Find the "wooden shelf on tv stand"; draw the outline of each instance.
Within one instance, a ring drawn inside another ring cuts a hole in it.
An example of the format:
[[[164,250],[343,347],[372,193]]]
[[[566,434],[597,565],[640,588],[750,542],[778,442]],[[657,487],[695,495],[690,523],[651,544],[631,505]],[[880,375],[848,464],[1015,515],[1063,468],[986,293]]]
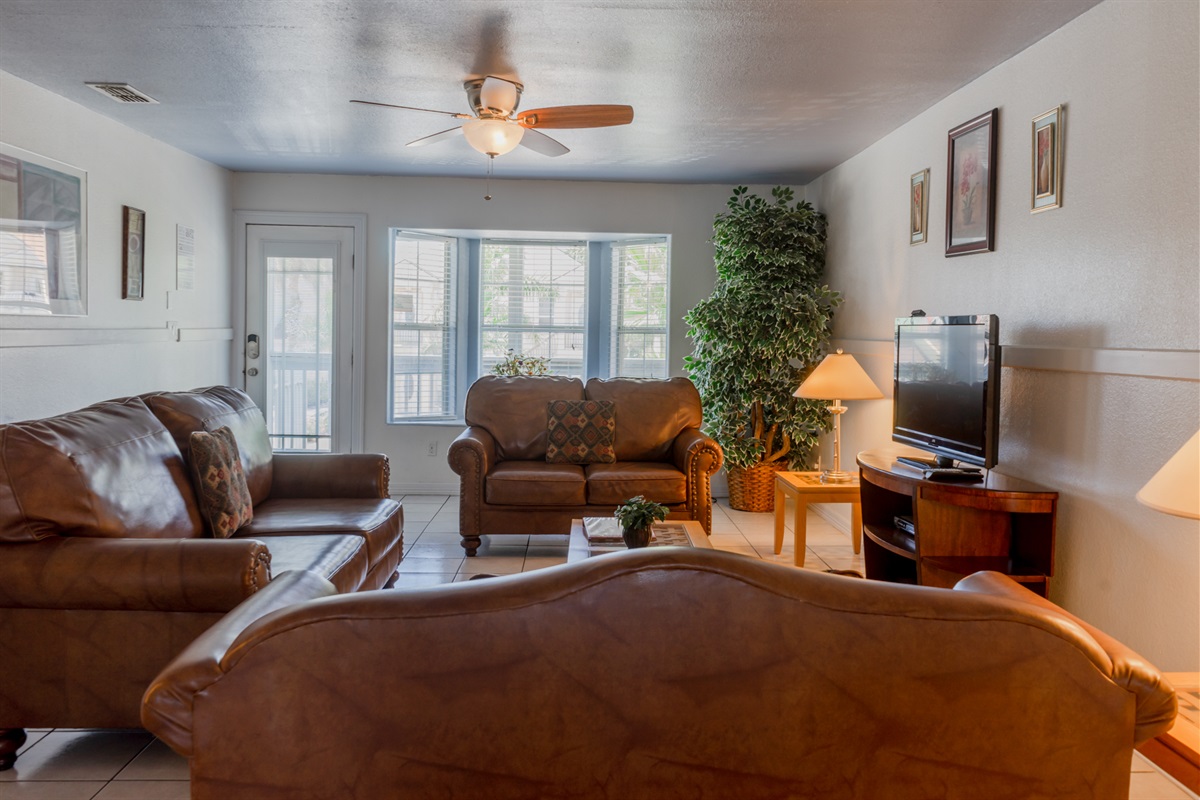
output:
[[[911,449],[883,448],[859,453],[864,558],[867,578],[948,588],[965,576],[982,569],[1003,572],[1042,596],[1047,595],[1054,562],[1057,491],[991,471],[976,483],[946,483],[923,479],[920,471],[895,461],[898,455],[912,455]],[[914,521],[915,535],[895,527],[896,516],[910,516]]]

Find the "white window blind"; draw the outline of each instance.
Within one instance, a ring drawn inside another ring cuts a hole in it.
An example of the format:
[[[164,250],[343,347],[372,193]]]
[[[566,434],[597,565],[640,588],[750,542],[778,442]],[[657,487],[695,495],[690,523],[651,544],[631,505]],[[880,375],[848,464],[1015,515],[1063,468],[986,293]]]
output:
[[[483,240],[481,244],[480,271],[480,343],[479,374],[485,374],[512,349],[517,354],[548,358],[551,371],[558,375],[584,376],[587,323],[587,298],[588,248],[586,242],[534,242]]]
[[[394,230],[392,246],[391,347],[390,411],[392,421],[453,419],[456,412],[455,376],[456,326],[456,239]]]
[[[647,240],[619,242],[612,244],[612,318],[610,326],[610,376],[664,378],[668,376],[667,357],[669,267],[668,243],[664,237]]]

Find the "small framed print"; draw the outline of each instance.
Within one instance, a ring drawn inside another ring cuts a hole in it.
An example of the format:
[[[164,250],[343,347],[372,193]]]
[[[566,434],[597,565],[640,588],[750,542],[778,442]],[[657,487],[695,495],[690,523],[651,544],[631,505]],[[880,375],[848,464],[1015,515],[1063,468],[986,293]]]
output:
[[[912,175],[910,181],[909,203],[910,209],[910,245],[925,243],[928,239],[928,191],[930,171],[928,168]]]
[[[144,261],[145,211],[124,205],[123,210],[123,240],[122,299],[142,300],[144,296]]]
[[[1031,214],[1061,207],[1064,119],[1065,109],[1060,105],[1034,118],[1032,124]]]
[[[997,143],[998,109],[993,109],[949,131],[948,142],[946,232],[946,253],[947,257],[994,250],[995,228],[996,159]]]

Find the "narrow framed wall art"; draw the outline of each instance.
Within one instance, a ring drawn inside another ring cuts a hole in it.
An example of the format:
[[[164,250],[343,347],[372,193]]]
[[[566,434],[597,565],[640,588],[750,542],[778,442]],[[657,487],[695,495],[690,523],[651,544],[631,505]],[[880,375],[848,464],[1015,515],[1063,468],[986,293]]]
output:
[[[144,261],[145,211],[128,206],[123,206],[122,218],[123,224],[122,299],[142,300],[144,296]]]
[[[1063,149],[1065,108],[1060,105],[1032,119],[1031,166],[1031,214],[1061,207]]]
[[[910,237],[910,245],[922,244],[928,241],[928,194],[930,171],[928,168],[912,175],[910,179],[909,203]]]

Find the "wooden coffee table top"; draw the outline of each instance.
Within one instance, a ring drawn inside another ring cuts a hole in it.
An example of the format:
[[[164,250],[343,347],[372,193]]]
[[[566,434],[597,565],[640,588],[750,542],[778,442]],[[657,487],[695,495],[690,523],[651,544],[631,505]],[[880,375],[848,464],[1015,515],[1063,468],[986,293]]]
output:
[[[653,524],[654,538],[649,546],[686,546],[713,549],[707,535],[699,522],[690,520],[669,520]],[[567,562],[571,563],[601,554],[627,550],[623,543],[589,545],[583,530],[583,521],[575,518],[572,522]]]

